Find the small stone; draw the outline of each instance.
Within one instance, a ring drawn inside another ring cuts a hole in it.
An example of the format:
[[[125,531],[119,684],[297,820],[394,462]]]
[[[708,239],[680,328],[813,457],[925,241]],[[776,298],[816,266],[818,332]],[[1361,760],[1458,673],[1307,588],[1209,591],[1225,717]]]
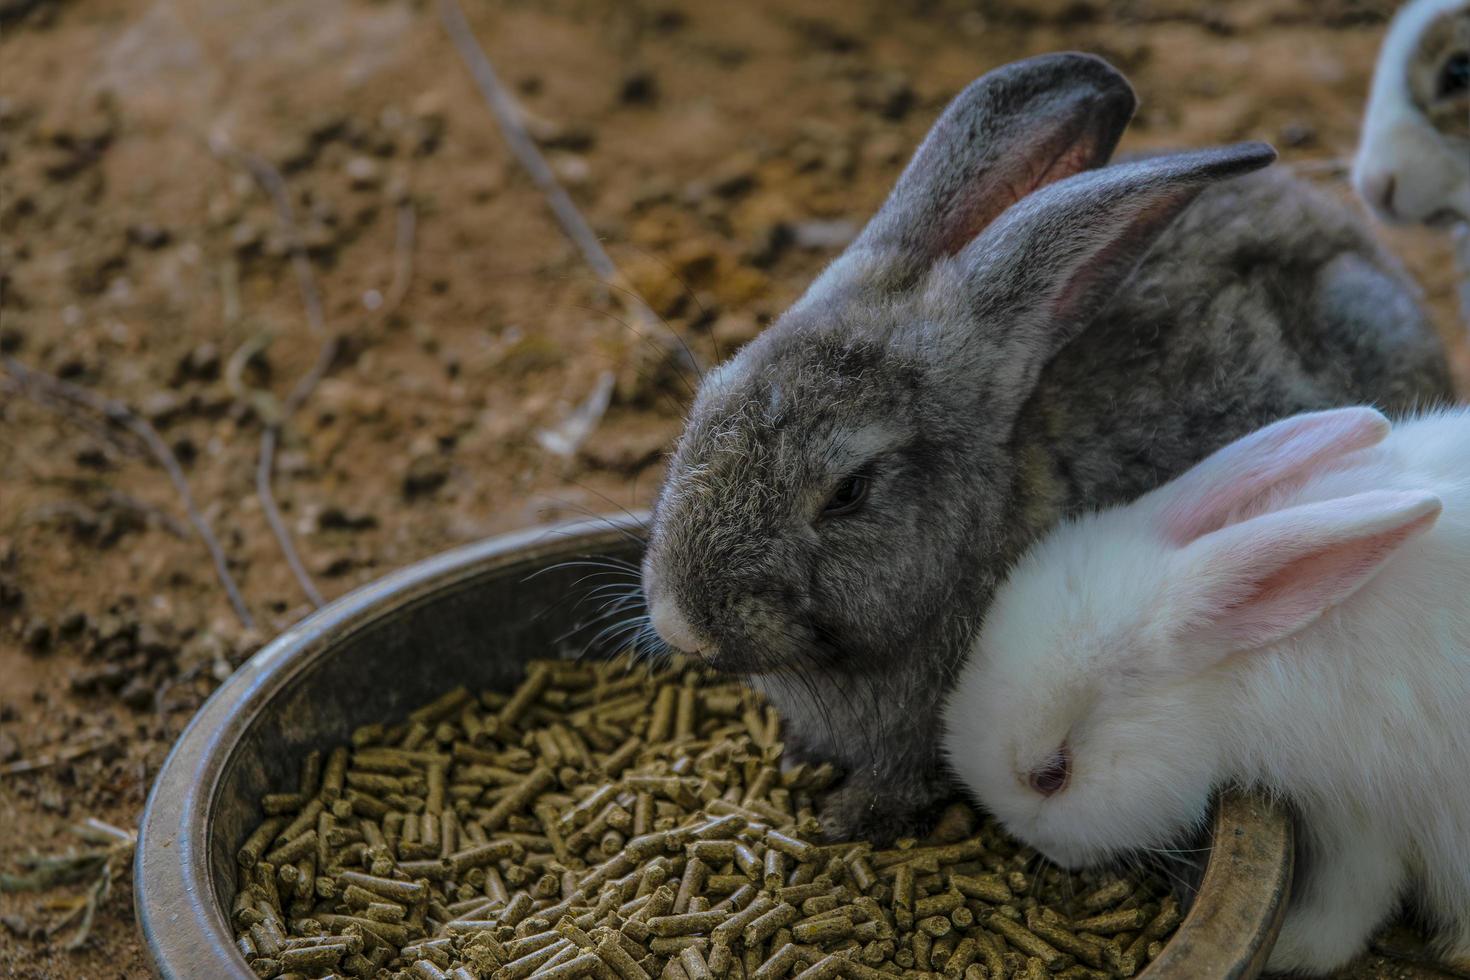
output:
[[[382,179],[382,168],[375,160],[366,156],[354,156],[348,160],[344,169],[352,188],[356,190],[366,190],[378,187]]]
[[[155,706],[156,694],[155,688],[141,675],[135,675],[125,684],[120,692],[119,697],[128,707],[139,711],[150,710]]]
[[[145,397],[139,406],[141,413],[151,421],[156,423],[165,421],[179,413],[183,407],[184,401],[177,395],[168,391],[159,391]]]
[[[94,629],[94,635],[99,643],[109,643],[115,640],[125,640],[130,647],[133,640],[137,636],[138,626],[137,622],[116,613],[107,613],[97,619]]]
[[[153,623],[143,623],[139,626],[134,650],[151,660],[173,658],[177,651],[177,645],[171,638],[171,632]]]
[[[169,243],[171,239],[171,233],[166,229],[150,223],[142,223],[129,226],[127,230],[127,237],[130,242],[148,250],[155,250],[161,248]]]
[[[262,244],[263,234],[260,228],[247,221],[240,221],[232,227],[230,234],[230,246],[236,253],[247,253],[257,251]]]
[[[742,156],[731,159],[717,169],[710,180],[709,186],[713,193],[724,198],[734,198],[742,196],[754,188],[757,184],[756,161],[751,157]]]
[[[335,250],[337,243],[337,236],[335,231],[325,223],[315,221],[307,225],[302,234],[302,243],[308,252],[314,255],[327,255]]]
[[[290,175],[310,167],[315,162],[321,146],[305,135],[296,135],[284,138],[278,150],[272,154],[283,175]]]
[[[188,380],[212,381],[218,378],[221,366],[221,356],[219,348],[214,343],[204,342],[193,348],[179,360],[175,373],[175,379],[180,382]]]
[[[349,554],[329,556],[317,562],[315,570],[317,574],[325,578],[338,578],[350,573],[360,564],[356,558]]]
[[[230,650],[230,645],[227,639],[215,631],[205,630],[186,641],[181,648],[178,660],[179,667],[184,670],[191,670],[202,665],[212,665],[217,662],[227,661]]]
[[[449,461],[441,455],[436,453],[427,453],[414,457],[410,462],[403,480],[403,490],[405,497],[412,499],[433,493],[447,482],[449,475]]]
[[[279,473],[290,476],[306,476],[314,472],[314,465],[309,454],[301,450],[289,450],[280,452],[277,458],[277,469]]]
[[[592,177],[590,164],[586,158],[580,155],[567,154],[556,157],[552,162],[551,166],[557,177],[564,184],[570,186],[582,186],[589,183]]]
[[[117,691],[128,681],[131,671],[127,664],[116,662],[108,662],[97,666],[80,670],[73,673],[70,680],[70,686],[73,691],[80,693],[89,693],[101,690]]]
[[[585,151],[591,148],[595,141],[595,135],[590,128],[582,125],[560,123],[525,111],[525,122],[527,131],[540,146],[547,149],[559,149],[573,151]]]

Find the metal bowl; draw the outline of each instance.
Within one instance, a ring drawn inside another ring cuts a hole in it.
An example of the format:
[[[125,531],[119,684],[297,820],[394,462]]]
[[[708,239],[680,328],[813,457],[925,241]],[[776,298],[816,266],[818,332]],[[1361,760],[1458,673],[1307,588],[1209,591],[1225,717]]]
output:
[[[450,551],[401,570],[345,596],[293,627],[252,658],[213,695],[183,733],[156,780],[144,815],[135,865],[135,909],[155,974],[187,980],[254,976],[235,946],[227,911],[236,887],[235,853],[258,816],[258,800],[264,793],[293,785],[299,759],[309,750],[342,743],[359,724],[399,717],[458,683],[477,688],[512,686],[527,659],[546,655],[566,633],[574,610],[565,600],[587,569],[553,565],[586,556],[637,559],[639,547],[633,518],[615,518],[555,529],[534,529]],[[1198,899],[1166,949],[1140,976],[1155,980],[1255,977],[1276,937],[1292,871],[1291,825],[1286,815],[1250,798],[1226,795],[1215,812],[1213,846]]]

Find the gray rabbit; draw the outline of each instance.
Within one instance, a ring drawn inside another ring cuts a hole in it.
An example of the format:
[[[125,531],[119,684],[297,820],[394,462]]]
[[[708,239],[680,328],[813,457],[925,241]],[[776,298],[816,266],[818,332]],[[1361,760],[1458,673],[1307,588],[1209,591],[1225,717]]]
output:
[[[775,325],[703,380],[655,505],[642,575],[653,627],[667,644],[750,679],[784,715],[787,747],[797,759],[833,760],[849,774],[824,813],[830,833],[888,838],[908,831],[949,791],[937,748],[938,709],[1000,578],[1027,544],[1064,515],[1130,500],[1185,470],[1212,450],[1272,420],[1302,411],[1360,402],[1401,410],[1451,397],[1442,348],[1401,275],[1348,212],[1277,171],[1252,174],[1275,159],[1268,145],[1248,144],[1105,165],[1136,105],[1129,83],[1100,58],[1066,52],[999,67],[971,84],[946,109],[866,230]]]

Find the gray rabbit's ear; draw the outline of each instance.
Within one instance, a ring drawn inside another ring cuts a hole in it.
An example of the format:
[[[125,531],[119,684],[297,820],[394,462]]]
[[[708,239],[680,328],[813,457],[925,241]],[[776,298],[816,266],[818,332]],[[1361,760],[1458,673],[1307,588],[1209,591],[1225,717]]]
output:
[[[897,257],[907,275],[916,275],[938,258],[958,252],[1003,211],[1038,188],[1107,162],[1134,110],[1137,100],[1127,80],[1103,59],[1080,53],[1060,53],[1031,58],[998,68],[971,83],[946,108],[899,179],[889,198],[854,243],[854,248],[880,250]]]
[[[953,260],[972,327],[960,328],[958,340],[968,345],[978,341],[994,375],[989,382],[1024,398],[1044,364],[1093,319],[1177,214],[1208,185],[1262,168],[1277,158],[1274,150],[1265,143],[1242,143],[1234,146],[1160,156],[1080,174],[1036,192],[1008,210]],[[954,279],[947,274],[933,284],[942,290],[955,289]]]

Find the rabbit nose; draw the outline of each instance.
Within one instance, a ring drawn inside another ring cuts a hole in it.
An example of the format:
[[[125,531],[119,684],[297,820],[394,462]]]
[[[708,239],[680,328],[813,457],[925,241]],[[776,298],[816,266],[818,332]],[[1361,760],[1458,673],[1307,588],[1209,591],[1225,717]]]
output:
[[[1393,172],[1369,174],[1363,181],[1362,190],[1363,196],[1373,208],[1390,219],[1398,217],[1394,211],[1394,197],[1397,187],[1396,176]]]
[[[650,620],[659,637],[672,647],[685,653],[699,655],[705,653],[711,646],[708,642],[702,639],[677,607],[676,603],[666,596],[659,596],[652,601],[650,608]]]

